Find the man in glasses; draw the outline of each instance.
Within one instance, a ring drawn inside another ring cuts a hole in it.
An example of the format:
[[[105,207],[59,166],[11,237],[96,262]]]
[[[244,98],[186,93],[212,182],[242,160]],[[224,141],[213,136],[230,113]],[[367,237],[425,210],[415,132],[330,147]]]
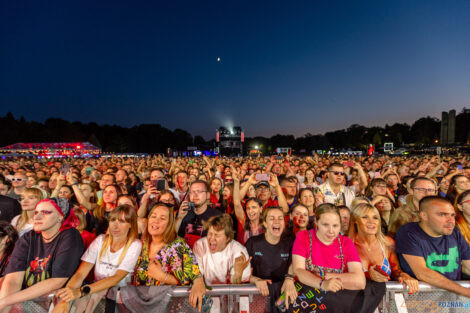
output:
[[[332,163],[328,169],[327,178],[326,182],[322,184],[315,189],[315,202],[316,206],[317,206],[323,203],[330,203],[339,206],[344,205],[350,208],[352,200],[355,198],[355,193],[350,189],[344,185],[345,180],[344,167],[341,163]]]
[[[417,177],[411,181],[409,193],[410,193],[406,198],[406,204],[401,206],[393,212],[390,218],[389,230],[388,234],[393,237],[397,232],[400,227],[405,224],[412,222],[417,222],[420,220],[419,215],[419,201],[426,196],[431,196],[436,195],[437,191],[436,185],[433,180],[425,177]]]
[[[16,172],[11,180],[12,184],[12,189],[8,195],[9,197],[19,201],[21,200],[21,195],[24,191],[26,188],[26,183],[27,179],[26,175],[20,172]]]
[[[209,204],[210,194],[207,182],[200,180],[196,180],[191,185],[186,196],[184,198],[179,210],[175,225],[176,230],[179,236],[185,239],[186,243],[192,248],[196,241],[207,234],[207,230],[203,230],[203,224],[207,222],[211,217],[220,215],[223,212],[225,212],[225,208],[221,208],[221,210],[216,209]]]

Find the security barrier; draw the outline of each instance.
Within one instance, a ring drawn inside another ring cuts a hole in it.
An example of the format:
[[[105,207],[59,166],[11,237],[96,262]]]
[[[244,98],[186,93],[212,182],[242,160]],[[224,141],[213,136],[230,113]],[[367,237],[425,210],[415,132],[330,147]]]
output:
[[[420,282],[420,291],[413,295],[409,295],[406,290],[404,290],[403,285],[397,282],[387,282],[387,290],[382,304],[384,313],[418,313],[422,312],[429,313],[437,313],[470,312],[470,299],[432,286],[428,284]],[[464,287],[469,288],[470,286],[470,281],[459,281],[457,283]]]
[[[470,312],[470,298],[466,298],[429,285],[425,283],[420,283],[420,292],[413,295],[409,295],[401,283],[395,282],[386,282],[387,289],[383,300],[376,312],[391,313],[437,313]],[[218,285],[212,287],[212,290],[208,290],[206,295],[218,300],[213,302],[220,313],[235,313],[239,312],[254,313],[260,313],[265,312],[266,298],[260,295],[255,285]],[[47,296],[13,306],[11,313],[44,313],[48,312],[53,295]],[[189,293],[189,287],[176,287],[171,294],[172,299],[167,311],[172,313],[183,312],[190,312],[191,308],[188,301]],[[105,309],[104,300],[95,310],[96,313],[104,313]],[[470,289],[470,281],[460,281],[459,284]]]

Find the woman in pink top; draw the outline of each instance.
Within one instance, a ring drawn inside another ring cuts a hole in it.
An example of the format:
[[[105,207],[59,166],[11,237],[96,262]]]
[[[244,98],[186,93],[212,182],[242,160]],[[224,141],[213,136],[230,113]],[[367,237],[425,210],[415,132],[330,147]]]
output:
[[[365,288],[366,282],[358,253],[351,239],[340,234],[341,220],[338,210],[333,204],[325,203],[318,206],[315,211],[316,223],[316,229],[298,232],[292,251],[294,271],[299,281],[304,284],[324,292],[322,303],[326,305],[328,311],[341,312],[360,312],[362,303],[356,298],[361,295],[359,291]]]

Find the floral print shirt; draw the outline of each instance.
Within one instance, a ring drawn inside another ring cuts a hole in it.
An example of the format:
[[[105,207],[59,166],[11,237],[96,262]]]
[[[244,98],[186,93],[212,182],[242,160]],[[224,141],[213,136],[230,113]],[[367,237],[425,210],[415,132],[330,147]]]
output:
[[[182,238],[178,238],[164,247],[156,254],[154,261],[161,263],[163,271],[172,275],[179,281],[179,285],[188,285],[197,278],[201,276],[198,264],[194,254],[190,248]],[[162,283],[148,276],[149,258],[148,253],[149,243],[143,242],[142,251],[137,263],[133,281],[135,286],[158,286]]]

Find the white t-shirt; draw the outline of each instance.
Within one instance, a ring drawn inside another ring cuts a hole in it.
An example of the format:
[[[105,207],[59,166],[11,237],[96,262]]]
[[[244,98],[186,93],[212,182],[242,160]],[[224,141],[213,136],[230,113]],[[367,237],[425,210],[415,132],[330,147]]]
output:
[[[31,223],[25,224],[21,230],[18,230],[18,233],[19,237],[23,236],[25,233],[33,229],[33,224],[31,220]],[[12,227],[13,225],[16,229],[18,224],[19,218],[22,215],[17,215],[12,219],[11,223]]]
[[[125,246],[116,252],[111,252],[109,246],[106,252],[99,261],[98,258],[105,236],[104,234],[97,237],[90,245],[80,260],[93,264],[95,264],[94,271],[95,280],[97,281],[114,275],[118,269],[129,273],[126,277],[119,282],[117,286],[126,286],[131,280],[131,274],[133,272],[141,251],[142,245],[139,240],[135,240],[129,247],[121,263],[118,265],[119,260]]]
[[[243,253],[248,261],[249,256],[245,247],[235,240],[231,240],[223,251],[214,253],[211,253],[208,244],[207,237],[203,237],[196,242],[193,248],[194,253],[197,259],[199,267],[208,285],[217,284],[223,284],[230,283],[230,279],[235,273],[234,268],[235,258],[239,257]],[[243,272],[242,277],[242,282],[245,282],[249,281],[251,274],[251,266],[249,263]]]

